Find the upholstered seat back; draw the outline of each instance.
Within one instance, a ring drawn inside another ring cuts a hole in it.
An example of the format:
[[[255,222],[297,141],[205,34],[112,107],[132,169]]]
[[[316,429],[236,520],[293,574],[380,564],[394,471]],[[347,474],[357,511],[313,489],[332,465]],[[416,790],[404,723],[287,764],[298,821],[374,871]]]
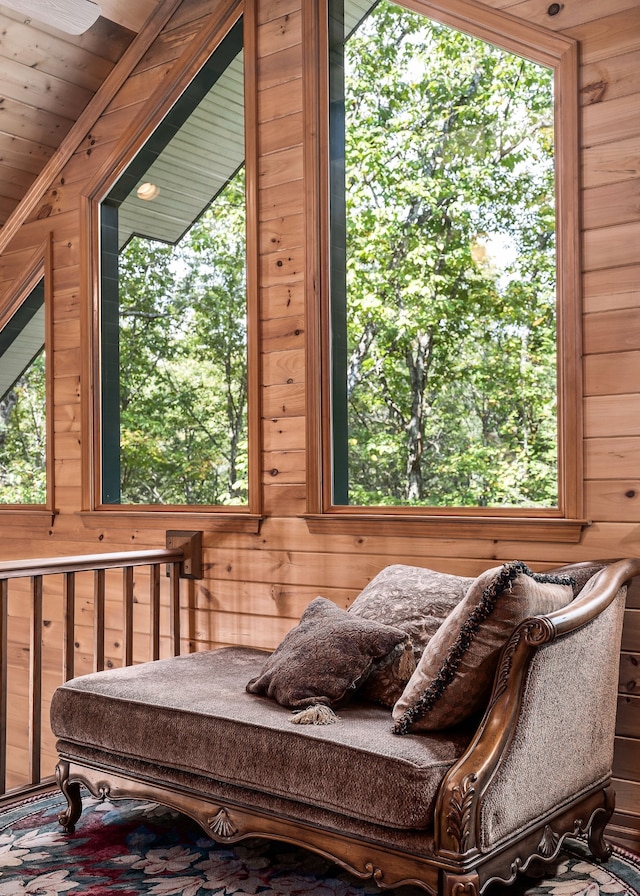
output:
[[[549,811],[610,776],[613,760],[620,646],[626,591],[624,586],[606,610],[583,627],[540,647],[532,661],[524,689],[522,709],[510,744],[496,773],[483,794],[480,822],[480,840],[482,849],[489,849]],[[527,744],[527,750],[517,749],[523,743]]]

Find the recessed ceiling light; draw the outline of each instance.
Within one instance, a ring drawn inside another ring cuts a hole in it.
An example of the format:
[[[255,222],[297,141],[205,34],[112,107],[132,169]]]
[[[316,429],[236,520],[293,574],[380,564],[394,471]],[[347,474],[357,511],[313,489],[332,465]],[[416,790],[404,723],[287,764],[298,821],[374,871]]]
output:
[[[82,34],[93,25],[101,13],[100,5],[92,0],[2,0],[3,5],[20,13],[29,18],[71,34]]]
[[[157,185],[149,182],[145,182],[138,187],[136,193],[139,199],[146,201],[150,201],[154,199],[158,196],[160,191]]]

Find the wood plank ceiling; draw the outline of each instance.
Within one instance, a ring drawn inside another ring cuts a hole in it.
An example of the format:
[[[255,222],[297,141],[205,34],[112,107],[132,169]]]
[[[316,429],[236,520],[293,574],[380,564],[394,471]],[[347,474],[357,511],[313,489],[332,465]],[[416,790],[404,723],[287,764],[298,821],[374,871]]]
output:
[[[91,28],[81,35],[72,35],[44,25],[0,4],[0,229],[4,224],[129,44],[161,0],[98,0],[102,14]]]

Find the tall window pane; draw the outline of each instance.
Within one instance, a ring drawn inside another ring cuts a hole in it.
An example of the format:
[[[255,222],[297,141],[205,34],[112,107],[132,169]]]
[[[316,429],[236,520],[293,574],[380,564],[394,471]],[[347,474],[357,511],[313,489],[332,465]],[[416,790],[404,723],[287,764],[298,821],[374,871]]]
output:
[[[108,195],[101,205],[102,265],[102,502],[143,505],[234,505],[247,503],[247,378],[245,205],[242,22],[238,22]]]
[[[385,0],[374,5],[357,0],[332,0],[330,21],[332,381],[334,460],[334,504],[556,508],[558,501],[556,385],[556,295],[553,71]]]

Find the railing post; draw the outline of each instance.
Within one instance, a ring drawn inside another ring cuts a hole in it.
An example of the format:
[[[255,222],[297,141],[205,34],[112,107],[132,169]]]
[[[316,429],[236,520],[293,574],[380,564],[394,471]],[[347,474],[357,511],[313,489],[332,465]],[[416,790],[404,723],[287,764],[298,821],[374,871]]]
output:
[[[63,668],[62,672],[64,683],[74,677],[75,657],[75,573],[68,572],[63,574]]]
[[[192,531],[170,530],[166,532],[166,548],[180,548],[183,555],[180,565],[180,574],[182,578],[201,579],[203,574],[203,560],[202,531]]]
[[[105,569],[98,569],[95,571],[94,588],[94,671],[103,671],[105,662],[105,634],[104,630],[105,626]]]
[[[39,784],[41,777],[41,740],[42,718],[42,634],[43,624],[42,605],[43,585],[41,575],[32,576],[30,643],[29,678],[29,768],[30,784]]]
[[[133,605],[134,583],[134,571],[133,567],[124,567],[123,573],[123,666],[131,666],[133,662]]]
[[[170,635],[173,653],[174,656],[179,656],[181,652],[180,615],[181,608],[180,605],[180,568],[178,564],[170,564]]]
[[[153,564],[150,569],[150,660],[158,660],[160,656],[160,564]]]

